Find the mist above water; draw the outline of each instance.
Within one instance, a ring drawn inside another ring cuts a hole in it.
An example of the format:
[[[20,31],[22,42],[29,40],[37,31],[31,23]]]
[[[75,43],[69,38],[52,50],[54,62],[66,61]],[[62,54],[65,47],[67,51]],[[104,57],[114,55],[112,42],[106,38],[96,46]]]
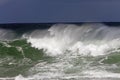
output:
[[[44,49],[44,50],[47,54],[48,55],[54,56],[66,53],[66,51],[69,51],[74,53],[75,55],[75,51],[77,54],[86,55],[90,55],[94,56],[107,54],[107,50],[108,51],[115,48],[119,48],[120,44],[119,45],[120,32],[120,28],[118,27],[109,27],[105,25],[99,23],[96,23],[92,24],[84,24],[80,26],[79,25],[69,24],[56,24],[51,27],[51,28],[44,30],[35,30],[31,33],[30,34],[28,38],[28,42],[29,42],[33,45],[31,46],[40,49]]]

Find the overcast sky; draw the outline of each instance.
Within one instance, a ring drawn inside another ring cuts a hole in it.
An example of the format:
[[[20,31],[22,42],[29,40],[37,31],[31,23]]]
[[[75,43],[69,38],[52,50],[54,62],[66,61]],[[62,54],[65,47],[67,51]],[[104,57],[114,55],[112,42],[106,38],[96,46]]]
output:
[[[120,23],[120,0],[0,0],[0,23],[34,23],[51,22],[105,22],[103,21],[107,22],[112,21],[112,22],[119,21]]]

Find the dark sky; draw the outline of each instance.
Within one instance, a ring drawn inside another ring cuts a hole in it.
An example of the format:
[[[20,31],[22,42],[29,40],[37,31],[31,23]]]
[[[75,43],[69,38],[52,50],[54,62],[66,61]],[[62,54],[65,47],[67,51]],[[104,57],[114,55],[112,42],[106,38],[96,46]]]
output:
[[[49,22],[105,22],[103,21],[107,22],[111,21],[113,22],[118,21],[116,22],[120,21],[120,0],[0,0],[0,23],[28,23]]]

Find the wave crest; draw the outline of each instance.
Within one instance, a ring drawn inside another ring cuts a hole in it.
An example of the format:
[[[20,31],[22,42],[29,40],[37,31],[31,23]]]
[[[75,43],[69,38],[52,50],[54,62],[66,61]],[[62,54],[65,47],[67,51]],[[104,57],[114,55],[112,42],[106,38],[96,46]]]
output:
[[[89,54],[93,56],[105,55],[109,53],[106,52],[117,48],[120,46],[119,42],[120,34],[120,28],[114,27],[109,27],[102,24],[85,24],[80,26],[76,25],[68,24],[55,24],[50,28],[46,30],[42,31],[40,30],[36,30],[32,32],[29,36],[28,40],[27,41],[33,45],[31,46],[40,49],[44,49],[44,51],[48,54],[46,55],[53,56],[60,55],[65,53],[66,51],[70,50],[71,52],[78,53],[82,55],[89,55]],[[44,32],[46,33],[43,33]]]

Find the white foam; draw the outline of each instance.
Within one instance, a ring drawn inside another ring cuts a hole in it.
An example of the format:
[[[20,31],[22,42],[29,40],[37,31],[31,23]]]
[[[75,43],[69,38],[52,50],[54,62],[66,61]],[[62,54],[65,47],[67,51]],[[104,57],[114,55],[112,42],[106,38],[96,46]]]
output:
[[[105,71],[95,70],[90,70],[92,71],[87,71],[83,72],[86,76],[83,77],[96,78],[120,78],[120,74],[118,73],[114,73]]]
[[[81,43],[83,42],[78,42],[74,45],[71,47],[70,46],[70,50],[72,53],[76,53],[82,55],[88,55],[97,56],[104,55],[112,53],[112,51],[116,51],[116,52],[120,50],[118,49],[120,46],[120,42],[119,44],[120,40],[115,40],[117,39],[110,41],[103,44],[98,45],[94,44],[86,44],[88,45]]]
[[[120,74],[118,73],[114,73],[105,71],[106,67],[110,66],[109,65],[105,65],[100,63],[104,60],[103,59],[98,62],[100,64],[93,66],[89,65],[93,62],[91,61],[85,60],[83,56],[83,59],[77,59],[78,58],[82,58],[77,55],[89,56],[88,55],[96,57],[97,56],[105,55],[109,54],[113,52],[119,51],[120,45],[120,29],[118,28],[110,28],[104,25],[100,24],[88,24],[80,26],[76,25],[61,24],[57,25],[58,24],[54,25],[49,29],[47,30],[37,30],[33,31],[30,35],[28,34],[23,36],[23,37],[28,39],[27,40],[30,44],[31,42],[31,46],[36,48],[39,49],[44,49],[45,53],[50,56],[55,56],[58,58],[55,58],[55,62],[51,63],[44,62],[44,61],[37,64],[28,71],[28,75],[30,76],[26,77],[26,78],[21,75],[16,76],[14,79],[17,80],[38,80],[42,79],[51,80],[70,79],[93,78],[119,78]],[[116,67],[118,66],[114,65],[110,67],[116,69]],[[18,50],[23,52],[18,46],[17,48]],[[81,61],[79,64],[79,60],[81,60]],[[61,55],[63,56],[58,56]],[[100,70],[95,70],[98,69]],[[67,73],[68,71],[68,75]]]
[[[62,54],[66,48],[66,47],[65,43],[53,38],[47,38],[37,39],[29,38],[28,42],[32,43],[32,47],[34,47],[40,49],[44,49],[45,52],[49,55],[53,55],[54,56],[55,55]],[[61,42],[61,43],[60,44],[60,42]],[[58,47],[58,45],[59,45],[59,46]]]
[[[53,73],[49,72],[40,74],[41,73],[36,74],[32,76],[26,77],[26,78],[21,75],[16,76],[14,79],[17,80],[41,80],[39,79],[43,80],[46,79],[49,80],[47,79],[51,80],[55,80],[58,79],[56,80],[67,79],[74,79],[72,78],[79,79],[83,79],[81,78],[85,79],[89,78],[90,79],[94,78],[95,80],[98,79],[109,79],[107,78],[111,79],[115,78],[113,79],[119,79],[120,78],[120,74],[118,73],[114,73],[105,71],[97,70],[90,70],[82,72],[83,75],[73,74],[69,75],[71,74],[67,75],[68,74],[64,75],[66,74],[60,75],[60,73]],[[13,79],[11,78],[5,78],[8,79]]]
[[[47,55],[52,56],[60,55],[65,53],[67,51],[65,50],[70,50],[71,52],[78,53],[82,55],[90,55],[94,56],[105,55],[107,54],[107,51],[109,51],[113,49],[118,49],[120,46],[119,40],[120,30],[119,28],[108,28],[107,26],[100,24],[89,24],[80,26],[74,25],[60,24],[58,24],[54,25],[49,29],[45,31],[45,33],[43,33],[44,31],[39,30],[35,31],[32,32],[27,40],[33,45],[31,46],[40,49],[44,49]],[[97,41],[98,43],[98,44],[96,43]]]
[[[14,80],[36,80],[33,78],[26,77],[26,78],[21,75],[19,75],[15,77]]]
[[[27,80],[29,79],[25,79],[22,75],[19,75],[15,77],[15,80]]]

